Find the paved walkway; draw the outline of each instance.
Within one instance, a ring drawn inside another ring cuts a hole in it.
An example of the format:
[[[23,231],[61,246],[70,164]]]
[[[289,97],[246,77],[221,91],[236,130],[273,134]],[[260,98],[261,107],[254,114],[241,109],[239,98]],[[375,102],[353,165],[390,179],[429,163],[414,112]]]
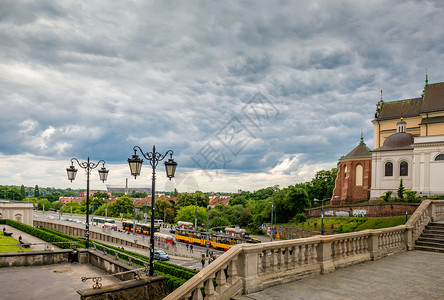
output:
[[[25,243],[32,243],[30,244],[37,243],[41,243],[37,245],[31,245],[31,249],[34,250],[45,250],[45,249],[47,242],[36,237],[21,231],[15,228],[8,225],[0,225],[1,230],[6,229],[6,232],[11,232],[13,233],[12,237],[18,240],[20,235],[22,237],[22,241]],[[54,249],[59,249],[58,247],[54,246],[53,245]]]
[[[236,300],[248,300],[255,299],[259,300],[296,299],[410,299],[444,299],[444,279],[443,275],[444,265],[444,254],[431,252],[415,251],[401,253],[375,261],[368,262],[346,268],[339,269],[332,273],[269,288],[257,293],[235,297]]]
[[[83,282],[81,281],[81,277],[102,276],[106,273],[90,265],[83,265],[76,263],[67,263],[63,264],[58,264],[41,266],[19,267],[0,268],[1,288],[1,294],[0,299],[16,300],[46,300],[50,299],[65,300],[77,300],[81,297],[77,292],[77,290],[92,288],[93,282],[90,280]],[[101,282],[104,286],[119,283],[118,279],[111,277],[104,277]]]

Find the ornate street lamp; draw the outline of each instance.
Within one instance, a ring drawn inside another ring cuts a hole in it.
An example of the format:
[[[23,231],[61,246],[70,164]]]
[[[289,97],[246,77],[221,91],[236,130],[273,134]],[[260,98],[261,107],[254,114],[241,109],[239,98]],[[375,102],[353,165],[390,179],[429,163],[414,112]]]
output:
[[[173,159],[173,151],[169,150],[163,155],[157,152],[154,145],[152,152],[145,153],[139,146],[133,146],[134,154],[131,159],[130,157],[128,160],[129,165],[131,174],[136,178],[140,175],[143,161],[137,154],[137,149],[139,150],[144,158],[147,159],[152,167],[152,189],[151,212],[150,241],[150,263],[149,276],[154,276],[154,225],[155,191],[156,167],[160,161],[162,161],[169,153],[171,158],[164,162],[167,177],[171,180],[174,176],[177,164]]]
[[[85,245],[88,250],[89,246],[89,182],[90,182],[89,178],[92,170],[96,168],[102,162],[102,168],[98,170],[100,180],[103,182],[107,180],[109,170],[105,169],[105,161],[101,160],[96,163],[90,162],[89,156],[87,160],[88,161],[80,163],[77,158],[71,158],[71,166],[66,169],[68,178],[71,182],[76,178],[77,170],[74,166],[74,161],[76,161],[79,166],[85,170],[87,176],[86,209],[86,240]]]

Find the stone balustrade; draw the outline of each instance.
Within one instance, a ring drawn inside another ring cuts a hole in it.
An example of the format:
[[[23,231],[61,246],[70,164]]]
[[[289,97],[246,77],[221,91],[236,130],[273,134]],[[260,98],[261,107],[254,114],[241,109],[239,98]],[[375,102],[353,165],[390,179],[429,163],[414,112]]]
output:
[[[234,246],[210,265],[205,268],[165,298],[166,300],[187,299],[229,299],[235,295],[252,293],[274,285],[277,285],[307,277],[333,272],[335,269],[371,260],[375,260],[391,254],[413,249],[415,241],[429,222],[444,220],[444,201],[437,201],[425,200],[405,225],[375,230],[366,230],[358,232],[325,236],[321,236],[256,244],[242,244]]]

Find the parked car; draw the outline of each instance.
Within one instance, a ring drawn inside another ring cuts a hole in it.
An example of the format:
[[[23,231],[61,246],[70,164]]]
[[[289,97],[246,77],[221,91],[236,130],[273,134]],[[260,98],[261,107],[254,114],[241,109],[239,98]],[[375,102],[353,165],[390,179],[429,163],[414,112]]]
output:
[[[161,250],[155,250],[154,253],[154,259],[157,260],[166,261],[170,259],[169,255],[165,252]]]

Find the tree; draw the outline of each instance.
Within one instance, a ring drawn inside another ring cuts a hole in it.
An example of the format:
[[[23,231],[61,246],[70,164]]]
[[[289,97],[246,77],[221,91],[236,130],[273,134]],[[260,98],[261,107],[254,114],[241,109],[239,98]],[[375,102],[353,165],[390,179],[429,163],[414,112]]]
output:
[[[144,198],[148,196],[146,192],[133,191],[129,196],[131,198]]]
[[[235,197],[230,199],[229,204],[231,206],[240,205],[245,206],[247,204],[247,200],[245,196],[243,195],[238,195]]]
[[[127,196],[122,196],[121,198],[117,199],[112,203],[108,205],[108,216],[115,217],[119,217],[120,213],[127,214],[132,214],[134,208],[133,204],[133,200],[131,199]]]
[[[209,222],[209,228],[213,228],[222,227],[230,225],[230,223],[228,219],[222,216],[217,216],[219,217],[212,218]]]
[[[402,200],[404,199],[404,194],[405,188],[404,188],[402,179],[401,177],[399,188],[398,186],[397,194],[399,199]]]
[[[315,176],[307,186],[307,193],[310,200],[311,201],[316,198],[317,199],[324,199],[331,198],[333,191],[337,174],[337,168],[334,168],[330,170],[322,170],[317,172]]]
[[[36,185],[34,191],[34,197],[39,198],[40,197],[40,193],[38,185]]]
[[[20,189],[20,193],[22,197],[22,198],[26,198],[26,193],[25,186],[23,185],[21,185]]]
[[[175,222],[182,221],[192,222],[194,225],[195,217],[195,207],[196,206],[192,205],[190,206],[182,207],[177,213],[176,217],[175,218]],[[197,210],[198,224],[205,223],[206,221],[206,208],[202,207],[198,207]]]
[[[155,219],[161,219],[166,221],[167,211],[170,215],[172,210],[173,213],[173,217],[174,215],[174,211],[173,206],[170,201],[160,198],[155,201]]]

